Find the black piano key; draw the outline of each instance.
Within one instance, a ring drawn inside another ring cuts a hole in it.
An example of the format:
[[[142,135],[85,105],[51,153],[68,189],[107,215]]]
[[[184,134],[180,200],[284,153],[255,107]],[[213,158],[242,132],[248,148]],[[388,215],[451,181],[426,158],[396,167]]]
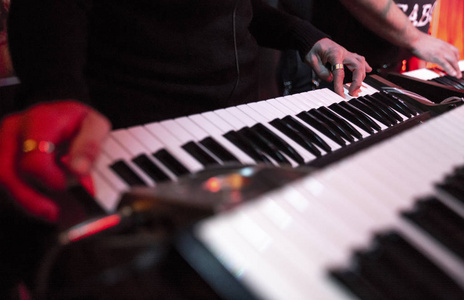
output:
[[[223,162],[226,163],[240,163],[240,161],[231,153],[214,139],[210,137],[208,137],[200,141],[201,146],[202,145],[212,153]]]
[[[307,127],[295,119],[291,116],[287,116],[281,119],[281,120],[286,123],[297,129],[300,132],[309,138],[311,142],[322,149],[327,152],[331,152],[332,151],[330,146],[317,134]]]
[[[250,128],[254,130],[262,136],[266,138],[279,148],[280,150],[286,154],[296,162],[299,164],[304,164],[304,160],[302,156],[292,147],[286,142],[273,132],[267,128],[267,127],[260,123],[257,123]]]
[[[339,104],[340,103],[334,103],[330,105],[329,104],[329,108],[336,112],[357,126],[362,129],[369,134],[373,134],[374,133],[374,129],[367,124],[362,118],[360,118],[355,114]]]
[[[354,142],[354,137],[340,124],[336,120],[322,112],[321,110],[317,109],[312,109],[308,112],[313,114],[326,122],[327,122],[328,126],[335,130],[345,139],[350,142]]]
[[[130,186],[146,186],[146,184],[140,176],[135,173],[127,164],[127,163],[122,160],[119,160],[114,163],[110,165],[110,168],[124,181]]]
[[[362,102],[355,98],[348,100],[348,102],[370,116],[386,126],[389,127],[393,125],[389,120],[376,110],[372,108],[368,105]]]
[[[443,76],[444,77],[439,77],[432,79],[432,81],[448,86],[452,87],[456,89],[463,89],[463,87],[458,83],[457,83],[450,79]]]
[[[462,166],[458,167],[456,167],[450,175],[446,176],[445,181],[452,182],[460,183],[460,184],[464,185],[464,167]]]
[[[392,107],[396,110],[401,113],[405,116],[409,118],[413,117],[414,114],[408,108],[404,103],[390,97],[385,94],[377,92],[373,94],[370,96],[382,102],[386,103],[391,107]]]
[[[320,151],[320,150],[309,141],[308,137],[305,136],[295,128],[289,124],[286,123],[279,119],[275,119],[268,123],[270,124],[283,133],[293,140],[308,151],[317,157],[323,156],[322,155]]]
[[[403,121],[403,117],[402,117],[391,107],[385,103],[369,95],[366,95],[365,98],[369,100],[376,105],[383,108],[385,112],[386,112],[393,118],[400,122]]]
[[[449,75],[448,74],[443,77],[445,77],[455,81],[456,82],[457,82],[464,85],[464,71],[461,71],[461,75],[462,73],[463,77],[459,78]]]
[[[219,162],[207,152],[194,142],[192,141],[182,145],[182,148],[188,152],[190,154],[205,167],[207,166],[220,165],[220,162]]]
[[[285,158],[277,147],[270,141],[263,136],[260,135],[256,132],[252,130],[248,127],[245,127],[241,129],[240,128],[239,133],[246,137],[249,141],[250,140],[254,142],[266,153],[279,164],[290,164],[287,158]]]
[[[386,259],[386,254],[387,250],[381,247],[377,247],[368,251],[355,254],[356,267],[356,271],[361,278],[369,283],[383,295],[389,299],[400,299],[406,295],[412,299],[419,299],[416,295],[412,294],[417,290],[417,286],[410,283],[406,286],[403,278],[400,278],[398,269]],[[414,292],[408,294],[408,289],[412,289]]]
[[[336,132],[329,126],[323,121],[316,117],[315,115],[305,111],[300,112],[302,113],[297,114],[297,118],[298,117],[305,122],[311,126],[315,128],[341,146],[345,146],[346,144],[345,140]]]
[[[361,140],[362,136],[363,135],[348,122],[345,119],[341,118],[331,110],[326,107],[318,107],[320,108],[316,109],[325,115],[337,121],[337,123],[353,136]]]
[[[459,201],[464,204],[464,187],[462,183],[463,182],[452,181],[448,181],[446,182],[440,183],[436,185],[437,189],[442,191],[453,197],[454,199]]]
[[[389,299],[440,299],[443,297],[446,299],[462,299],[464,292],[449,276],[402,237],[397,233],[393,232],[376,237],[374,247],[366,251],[357,253],[355,257],[355,262],[351,271],[355,272],[366,281],[368,282]]]
[[[377,131],[381,131],[381,127],[373,120],[372,120],[370,116],[359,109],[357,107],[346,101],[342,101],[338,103],[338,104],[343,107],[355,114],[357,117],[361,119],[372,128]]]
[[[423,112],[423,110],[416,106],[406,101],[387,91],[381,91],[381,94],[383,94],[390,98],[400,102],[405,105],[408,109],[413,115],[417,115]]]
[[[462,78],[460,79],[457,78],[449,75],[446,75],[443,77],[455,83],[459,86],[459,89],[464,89],[464,80]]]
[[[230,131],[222,135],[227,139],[236,146],[247,154],[253,159],[257,162],[259,162],[272,165],[272,163],[259,146],[245,138],[241,135],[234,131]]]
[[[131,160],[142,170],[156,182],[160,182],[169,181],[170,177],[154,163],[149,159],[147,155],[143,154],[139,155]]]
[[[167,168],[175,175],[179,177],[180,176],[185,175],[190,173],[190,172],[186,167],[167,151],[164,149],[162,149],[153,154],[154,158],[155,157]]]
[[[359,299],[364,300],[390,300],[372,285],[361,277],[358,273],[350,270],[333,270],[328,274],[338,282]]]
[[[447,194],[448,196],[464,205],[464,167],[460,166],[461,167],[456,167],[450,175],[446,176],[444,180],[436,185],[436,188],[443,193]]]
[[[460,257],[464,259],[464,219],[441,202],[435,198],[429,198],[416,202],[413,211],[404,213],[403,216],[416,224]]]
[[[463,177],[464,179],[464,166],[458,166],[460,167],[456,167],[454,170],[453,169],[452,176],[456,176],[462,179]]]
[[[390,116],[387,112],[383,110],[383,108],[378,106],[374,104],[369,100],[364,97],[360,97],[356,99],[362,103],[369,107],[374,111],[380,115],[387,120],[392,125],[393,125],[399,122],[394,118]]]
[[[390,113],[384,106],[378,105],[375,103],[369,98],[365,96],[361,97],[359,97],[358,100],[362,102],[378,112],[391,122],[393,124],[397,124],[399,121],[393,116]]]
[[[424,291],[421,294],[426,296],[417,299],[463,299],[464,295],[464,291],[446,272],[441,269],[433,262],[407,241],[400,235],[396,233],[392,233],[380,237],[380,244],[384,247],[390,247],[390,251],[386,252],[390,255],[389,263],[395,264],[400,269],[400,275],[406,283],[415,281],[419,289]]]

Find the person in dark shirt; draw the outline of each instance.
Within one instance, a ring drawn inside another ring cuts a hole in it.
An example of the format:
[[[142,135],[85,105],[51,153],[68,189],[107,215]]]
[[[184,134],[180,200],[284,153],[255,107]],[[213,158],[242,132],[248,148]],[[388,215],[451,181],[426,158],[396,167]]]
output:
[[[23,110],[4,119],[0,126],[0,170],[0,191],[4,192],[1,204],[10,208],[1,210],[1,220],[13,220],[12,230],[6,235],[0,236],[1,251],[18,257],[3,256],[1,273],[9,279],[2,284],[12,286],[27,273],[33,272],[36,260],[40,255],[43,227],[51,227],[60,221],[60,206],[53,200],[56,194],[65,190],[70,180],[79,182],[91,192],[91,179],[89,172],[111,127],[118,128],[187,115],[258,100],[257,91],[257,64],[258,46],[297,50],[300,54],[323,79],[334,82],[336,93],[343,94],[343,69],[332,71],[326,65],[344,65],[355,74],[349,93],[355,93],[371,68],[362,57],[343,48],[307,22],[279,11],[258,0],[208,0],[200,1],[178,0],[68,0],[52,0],[40,1],[16,0],[11,2],[8,33],[14,68],[21,82],[17,103]],[[22,218],[13,217],[12,212],[25,214]]]
[[[304,57],[315,43],[327,36],[307,23],[288,15],[283,15],[260,1],[208,1],[200,3],[185,1],[136,1],[132,4],[125,1],[88,1],[76,0],[64,3],[57,1],[33,4],[23,0],[13,2],[10,14],[10,46],[15,69],[22,83],[21,103],[23,108],[35,102],[62,99],[75,99],[91,105],[110,119],[116,128],[174,117],[257,100],[257,64],[258,46],[297,50]]]

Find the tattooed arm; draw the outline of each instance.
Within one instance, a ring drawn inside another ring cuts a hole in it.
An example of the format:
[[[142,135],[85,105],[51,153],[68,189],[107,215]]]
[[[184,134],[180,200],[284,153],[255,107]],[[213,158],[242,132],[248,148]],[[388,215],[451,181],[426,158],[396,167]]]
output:
[[[461,77],[458,64],[459,56],[459,50],[455,47],[445,42],[420,31],[410,22],[408,17],[403,12],[392,0],[340,0],[341,3],[362,23],[378,35],[396,45],[409,50],[412,54],[425,61],[435,63],[439,65],[449,74],[457,77]]]

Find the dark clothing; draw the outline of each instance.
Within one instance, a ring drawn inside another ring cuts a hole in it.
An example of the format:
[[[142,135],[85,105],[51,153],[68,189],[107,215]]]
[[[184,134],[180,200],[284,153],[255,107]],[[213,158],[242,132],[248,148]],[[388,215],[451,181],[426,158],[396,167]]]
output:
[[[398,71],[402,60],[410,58],[411,54],[406,50],[394,45],[377,35],[367,27],[361,24],[345,7],[339,0],[280,0],[281,8],[285,11],[309,21],[327,34],[336,42],[343,46],[349,51],[357,53],[365,57],[367,62],[372,66],[374,73],[380,73]],[[309,66],[303,63],[295,51],[283,51],[278,68],[278,81],[282,94],[293,94],[309,90],[320,84],[314,74]],[[433,10],[436,0],[395,0],[396,3],[418,29],[424,32],[428,32]],[[349,83],[351,76],[349,70],[345,70],[346,74],[345,81]]]
[[[258,45],[280,49],[295,49],[305,54],[317,41],[326,36],[307,23],[278,11],[259,0],[206,0],[200,1],[178,0],[67,0],[54,0],[38,1],[16,0],[11,3],[9,35],[12,57],[15,69],[22,82],[21,101],[26,105],[39,101],[72,98],[87,102],[109,117],[115,127],[139,124],[258,100],[257,79],[257,63]]]
[[[145,123],[258,100],[257,81],[258,77],[257,58],[259,46],[272,47],[279,49],[296,49],[303,55],[319,40],[327,36],[311,25],[293,16],[285,14],[257,0],[87,0],[45,0],[41,1],[13,0],[9,18],[8,35],[15,70],[22,83],[18,94],[19,108],[43,101],[74,99],[90,104],[108,117],[116,128]],[[0,265],[4,276],[12,275],[7,283],[10,287],[27,273],[32,275],[38,255],[42,250],[40,227],[28,228],[29,223],[16,214],[8,214],[8,220],[14,219],[2,228],[9,233],[0,236],[2,254]],[[0,195],[0,205],[7,201],[8,197]],[[21,259],[24,252],[29,253],[23,265]],[[9,261],[10,256],[16,259]]]
[[[331,36],[335,41],[351,51],[359,54],[365,57],[367,62],[376,70],[382,68],[387,68],[396,66],[401,60],[409,58],[410,54],[404,49],[401,49],[375,34],[370,28],[363,25],[353,17],[347,9],[337,0],[322,0],[318,1],[314,1],[314,12],[311,20],[313,24]],[[424,32],[428,32],[430,24],[433,8],[436,0],[394,0],[400,9],[408,16],[413,25]],[[330,17],[327,13],[330,12]]]

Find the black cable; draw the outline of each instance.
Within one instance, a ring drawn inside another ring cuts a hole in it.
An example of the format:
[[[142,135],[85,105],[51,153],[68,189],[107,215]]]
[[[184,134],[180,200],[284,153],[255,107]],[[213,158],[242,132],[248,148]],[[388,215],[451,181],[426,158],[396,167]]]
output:
[[[232,97],[239,84],[240,80],[240,69],[238,53],[237,41],[236,28],[236,14],[238,6],[238,4],[240,0],[236,0],[232,16],[233,33],[234,51],[234,55],[236,67],[236,71],[237,75],[235,84],[228,98],[229,101]]]

